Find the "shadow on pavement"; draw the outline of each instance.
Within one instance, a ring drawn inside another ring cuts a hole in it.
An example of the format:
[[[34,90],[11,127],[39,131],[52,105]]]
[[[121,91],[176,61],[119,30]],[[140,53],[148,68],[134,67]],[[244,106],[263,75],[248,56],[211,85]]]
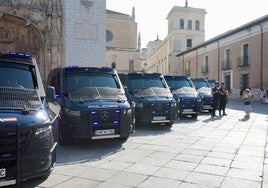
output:
[[[264,104],[259,101],[251,101],[252,107],[252,111],[253,113],[266,114],[268,115],[268,104]],[[242,100],[235,100],[229,99],[229,101],[227,105],[226,106],[227,110],[229,107],[229,109],[238,110],[244,111],[244,105]]]

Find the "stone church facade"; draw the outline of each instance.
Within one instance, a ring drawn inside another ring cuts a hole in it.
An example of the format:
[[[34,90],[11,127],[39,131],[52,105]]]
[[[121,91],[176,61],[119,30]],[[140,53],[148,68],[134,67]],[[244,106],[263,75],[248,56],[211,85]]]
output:
[[[105,8],[106,0],[81,0],[77,1],[69,0],[0,0],[0,52],[5,53],[12,51],[26,52],[31,54],[37,61],[44,83],[50,70],[56,67],[61,67],[65,65],[94,66],[105,66],[105,44],[106,46],[105,35],[106,19]]]
[[[132,15],[128,15],[110,10],[106,10],[106,65],[117,69],[118,72],[126,72],[141,71],[140,45],[140,38],[137,32],[137,24],[135,21],[135,7],[132,10]]]
[[[43,81],[46,77],[48,71],[54,67],[62,66],[63,53],[62,48],[63,39],[62,34],[62,6],[60,0],[52,0],[54,1],[44,0],[0,0],[0,52],[6,53],[12,50],[17,51],[31,53],[37,60]]]

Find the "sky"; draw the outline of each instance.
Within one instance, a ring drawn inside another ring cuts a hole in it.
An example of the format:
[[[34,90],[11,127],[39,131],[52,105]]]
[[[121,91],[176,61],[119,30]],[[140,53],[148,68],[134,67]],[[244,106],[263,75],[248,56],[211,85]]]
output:
[[[268,14],[267,0],[188,0],[188,7],[199,8],[205,9],[207,13],[205,17],[205,41],[228,31],[236,28]],[[145,48],[149,41],[153,41],[156,40],[158,35],[160,40],[164,40],[167,35],[167,31],[168,27],[166,17],[173,6],[185,6],[186,0],[106,0],[106,9],[115,11],[129,15],[132,15],[132,8],[135,7],[136,22],[138,25],[138,31],[141,36],[141,47]]]

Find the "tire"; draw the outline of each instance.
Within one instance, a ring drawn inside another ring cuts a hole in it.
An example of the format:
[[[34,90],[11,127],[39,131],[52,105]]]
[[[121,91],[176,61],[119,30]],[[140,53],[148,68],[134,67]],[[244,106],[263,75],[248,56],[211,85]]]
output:
[[[122,142],[126,142],[129,137],[129,135],[125,136],[123,136],[116,139]]]
[[[168,127],[172,127],[172,126],[174,122],[175,121],[172,121],[168,123],[167,124]]]
[[[198,115],[196,114],[194,114],[190,116],[194,119],[197,119]]]

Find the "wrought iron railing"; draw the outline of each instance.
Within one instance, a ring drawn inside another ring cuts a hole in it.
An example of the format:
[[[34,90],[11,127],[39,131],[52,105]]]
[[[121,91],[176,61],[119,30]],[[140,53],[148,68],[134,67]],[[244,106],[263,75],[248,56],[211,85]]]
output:
[[[237,67],[238,66],[240,68],[249,67],[249,56],[244,56],[242,57],[238,57]]]

